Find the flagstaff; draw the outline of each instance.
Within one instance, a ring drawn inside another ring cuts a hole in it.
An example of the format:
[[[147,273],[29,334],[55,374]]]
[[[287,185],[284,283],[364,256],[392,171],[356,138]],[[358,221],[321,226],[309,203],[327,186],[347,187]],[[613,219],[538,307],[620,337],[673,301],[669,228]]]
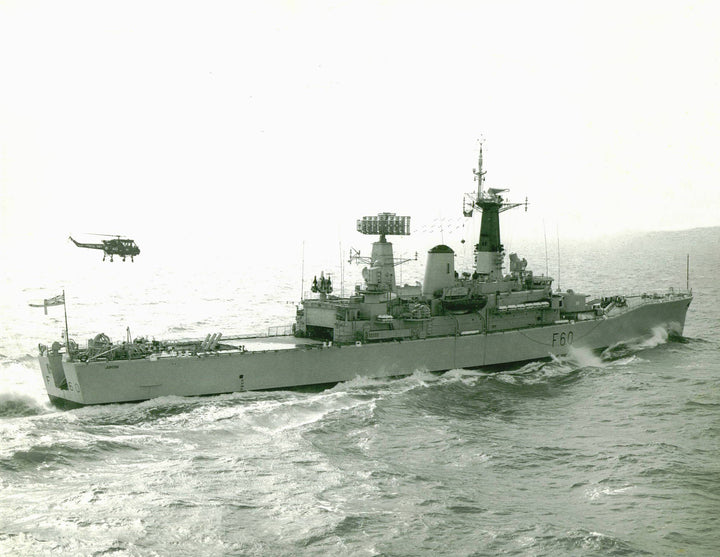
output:
[[[65,292],[63,288],[62,298],[64,311],[65,327],[66,346],[66,350],[69,359],[71,358],[70,347],[70,339],[69,334],[67,314],[66,307],[66,301]]]

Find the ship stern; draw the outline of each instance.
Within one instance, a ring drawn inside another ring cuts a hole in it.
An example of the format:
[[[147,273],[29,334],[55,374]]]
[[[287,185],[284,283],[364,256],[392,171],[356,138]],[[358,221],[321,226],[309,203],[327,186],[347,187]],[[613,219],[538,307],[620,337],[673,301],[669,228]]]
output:
[[[52,404],[59,407],[68,408],[83,406],[84,403],[74,364],[65,353],[55,352],[45,350],[38,356],[38,360],[43,381],[49,398]]]

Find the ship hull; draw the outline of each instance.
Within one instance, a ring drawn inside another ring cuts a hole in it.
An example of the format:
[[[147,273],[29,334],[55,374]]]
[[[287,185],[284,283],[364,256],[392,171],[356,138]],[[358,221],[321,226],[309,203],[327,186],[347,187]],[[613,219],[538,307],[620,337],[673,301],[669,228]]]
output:
[[[602,349],[624,341],[651,335],[657,326],[682,335],[686,313],[692,298],[686,297],[641,306],[612,316],[590,320],[561,322],[552,325],[485,333],[470,332],[453,336],[351,345],[307,345],[281,350],[218,352],[200,356],[176,356],[153,359],[119,360],[86,363],[61,360],[61,356],[44,355],[39,357],[41,370],[50,400],[58,406],[76,406],[139,401],[164,396],[200,396],[242,391],[278,389],[328,384],[351,380],[359,376],[378,378],[407,375],[419,370],[434,372],[460,368],[480,368],[565,355],[573,348]]]

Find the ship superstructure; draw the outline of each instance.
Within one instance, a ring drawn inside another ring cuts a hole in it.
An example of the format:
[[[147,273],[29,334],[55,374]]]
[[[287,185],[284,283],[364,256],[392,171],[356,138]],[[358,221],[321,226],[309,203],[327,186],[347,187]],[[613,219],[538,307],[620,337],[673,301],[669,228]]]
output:
[[[506,189],[492,188],[484,189],[485,173],[483,169],[483,147],[481,142],[479,149],[478,169],[474,170],[475,179],[478,183],[476,195],[466,193],[463,206],[463,213],[465,217],[472,217],[474,211],[478,210],[482,212],[480,235],[474,251],[475,259],[475,269],[474,278],[479,278],[488,281],[497,281],[502,279],[502,268],[504,257],[504,249],[500,237],[500,213],[519,206],[524,205],[527,212],[527,197],[524,204],[506,202],[500,194],[509,190]]]
[[[356,224],[360,234],[379,236],[367,258],[354,251],[351,258],[367,265],[362,272],[364,282],[348,297],[334,295],[331,278],[322,273],[312,281],[313,297],[302,299],[290,331],[251,337],[224,337],[218,332],[196,341],[157,342],[138,339],[113,344],[105,335],[98,335],[80,349],[71,341],[40,347],[40,364],[49,397],[58,404],[78,405],[136,401],[166,395],[205,395],[247,390],[271,389],[336,383],[359,376],[384,377],[407,375],[417,370],[438,371],[499,365],[565,354],[574,346],[599,350],[623,341],[651,334],[659,326],[681,335],[692,292],[681,290],[634,296],[617,295],[594,298],[571,290],[552,292],[552,277],[532,274],[526,260],[510,253],[508,273],[504,272],[504,250],[500,235],[500,213],[525,203],[509,203],[500,194],[508,190],[485,188],[481,148],[476,176],[478,191],[466,197],[463,211],[467,218],[480,211],[482,218],[473,268],[456,270],[454,249],[442,243],[428,250],[423,284],[396,285],[395,266],[403,261],[394,257],[392,243],[386,238],[410,234],[410,217],[387,213],[363,217]]]
[[[393,248],[385,236],[409,234],[410,217],[400,217],[390,212],[358,220],[357,230],[364,234],[379,234],[381,239],[373,244],[372,256],[361,261],[371,264],[363,270],[364,286],[356,288],[354,295],[346,299],[321,294],[319,300],[304,300],[298,311],[295,327],[295,335],[340,343],[429,338],[458,334],[468,334],[547,325],[562,319],[583,318],[602,313],[602,300],[587,302],[587,296],[572,292],[552,293],[552,277],[533,275],[532,271],[526,270],[527,261],[511,253],[509,273],[503,274],[504,250],[500,234],[500,213],[528,203],[509,203],[499,194],[506,189],[484,188],[485,176],[481,144],[477,170],[473,171],[478,184],[476,193],[466,195],[463,210],[465,217],[472,217],[475,211],[482,214],[479,238],[474,251],[474,268],[460,272],[455,269],[455,251],[447,245],[436,245],[428,251],[423,284],[415,286],[399,286],[395,284]]]

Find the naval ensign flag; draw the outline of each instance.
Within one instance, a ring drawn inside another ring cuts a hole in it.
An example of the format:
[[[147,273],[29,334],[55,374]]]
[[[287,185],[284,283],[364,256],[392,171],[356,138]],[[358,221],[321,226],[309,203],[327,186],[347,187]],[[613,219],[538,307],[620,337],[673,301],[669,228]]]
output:
[[[49,299],[44,299],[42,304],[29,304],[30,306],[35,307],[44,307],[45,314],[47,315],[47,307],[50,306],[64,305],[65,330],[66,348],[70,355],[70,341],[67,317],[67,310],[65,302],[65,291],[63,290],[62,294],[56,296]]]
[[[47,313],[47,307],[51,306],[64,305],[65,301],[64,292],[64,293],[49,299],[44,299],[42,304],[28,304],[32,307],[44,307],[45,316]]]

